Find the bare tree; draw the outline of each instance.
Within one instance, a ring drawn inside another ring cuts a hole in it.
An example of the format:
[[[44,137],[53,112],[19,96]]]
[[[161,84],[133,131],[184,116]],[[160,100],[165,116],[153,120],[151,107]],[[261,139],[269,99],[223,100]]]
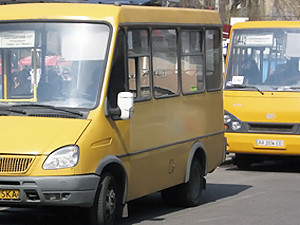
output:
[[[300,14],[299,5],[299,0],[273,0],[273,7],[269,7],[268,9],[268,13],[264,16],[266,16],[266,19],[279,20],[294,20],[299,19]]]
[[[300,5],[299,0],[218,0],[219,2],[220,13],[223,23],[229,23],[230,17],[247,17],[251,20],[300,20]],[[180,5],[181,7],[198,8],[205,8],[214,7],[216,0],[181,0]]]

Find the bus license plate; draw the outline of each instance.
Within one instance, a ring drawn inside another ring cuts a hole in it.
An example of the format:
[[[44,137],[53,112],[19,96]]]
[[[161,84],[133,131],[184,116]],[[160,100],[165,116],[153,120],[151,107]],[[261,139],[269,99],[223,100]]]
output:
[[[258,146],[274,147],[284,147],[284,140],[278,140],[262,139],[257,139],[256,142]]]
[[[3,200],[15,200],[20,198],[19,195],[19,190],[0,190],[0,199]]]

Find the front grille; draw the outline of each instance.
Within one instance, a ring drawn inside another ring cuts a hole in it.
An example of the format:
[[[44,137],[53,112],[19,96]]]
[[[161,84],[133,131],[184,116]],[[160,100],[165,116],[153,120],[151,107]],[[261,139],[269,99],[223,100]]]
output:
[[[255,123],[249,123],[248,126],[248,130],[251,132],[269,133],[282,133],[282,134],[286,133],[290,133],[290,134],[295,132],[296,130],[293,124],[273,124]]]
[[[0,174],[3,173],[25,173],[29,169],[33,162],[35,157],[33,156],[18,156],[4,155],[0,155]]]

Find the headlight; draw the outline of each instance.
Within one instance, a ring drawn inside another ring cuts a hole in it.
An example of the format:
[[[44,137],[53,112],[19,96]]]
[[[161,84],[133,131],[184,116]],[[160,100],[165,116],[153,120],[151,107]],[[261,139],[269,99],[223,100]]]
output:
[[[232,130],[236,131],[240,129],[241,127],[241,123],[237,121],[233,121],[232,124],[232,128],[231,126]]]
[[[72,146],[66,146],[59,149],[53,152],[48,156],[43,165],[43,169],[47,170],[60,169],[73,167],[77,165],[79,157],[79,147],[75,145],[70,145]]]
[[[241,120],[238,119],[238,118],[227,111],[225,109],[224,118],[224,127],[226,132],[245,132],[245,128]]]
[[[224,117],[224,122],[225,124],[231,122],[231,120],[230,116],[225,114]]]

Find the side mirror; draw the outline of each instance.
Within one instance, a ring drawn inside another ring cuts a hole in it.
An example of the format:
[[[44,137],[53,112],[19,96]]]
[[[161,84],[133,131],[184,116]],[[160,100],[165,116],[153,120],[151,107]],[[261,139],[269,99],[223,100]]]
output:
[[[121,111],[120,119],[125,120],[130,119],[132,116],[134,109],[134,97],[132,93],[130,92],[120,92],[118,95],[117,104]]]

